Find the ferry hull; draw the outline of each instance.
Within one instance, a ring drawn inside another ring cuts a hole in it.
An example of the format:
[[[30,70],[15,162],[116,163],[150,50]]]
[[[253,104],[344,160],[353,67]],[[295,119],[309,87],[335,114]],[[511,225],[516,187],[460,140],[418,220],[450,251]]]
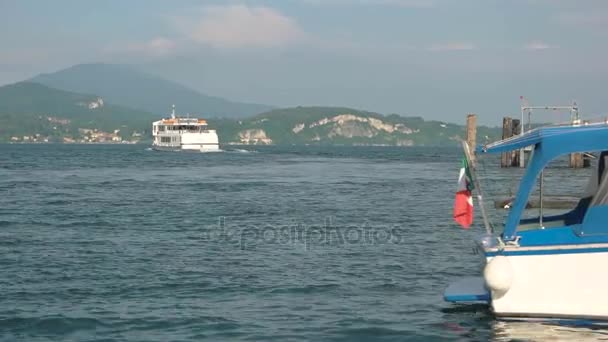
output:
[[[512,273],[512,282],[507,291],[501,291],[491,290],[491,306],[496,316],[506,318],[535,318],[608,320],[608,297],[606,293],[608,286],[608,273],[604,269],[604,265],[608,264],[608,244],[603,248],[593,248],[585,247],[558,250],[555,254],[546,249],[532,249],[522,248],[518,249],[517,254],[500,256],[506,259]],[[488,263],[494,258],[488,257]]]
[[[163,146],[153,145],[151,149],[158,151],[188,151],[211,152],[215,152],[220,151],[219,145],[192,145],[170,146]]]
[[[207,152],[219,151],[219,147],[218,145],[196,144],[188,144],[190,145],[183,144],[181,147],[182,150],[189,150]]]

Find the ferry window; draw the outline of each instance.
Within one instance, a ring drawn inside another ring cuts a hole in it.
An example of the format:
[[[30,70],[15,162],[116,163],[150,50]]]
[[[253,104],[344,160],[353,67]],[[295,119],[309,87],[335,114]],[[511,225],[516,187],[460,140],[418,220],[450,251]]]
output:
[[[171,138],[169,137],[161,137],[161,142],[165,143],[169,143],[171,142]]]

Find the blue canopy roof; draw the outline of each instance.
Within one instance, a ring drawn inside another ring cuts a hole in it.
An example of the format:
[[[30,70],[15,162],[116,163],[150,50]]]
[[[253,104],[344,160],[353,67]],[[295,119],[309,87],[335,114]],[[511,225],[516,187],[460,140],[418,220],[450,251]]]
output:
[[[522,135],[517,136],[486,145],[482,145],[477,148],[477,153],[500,153],[519,149],[528,146],[542,144],[545,152],[551,151],[550,155],[559,155],[576,152],[588,152],[604,150],[608,150],[608,124],[604,123],[594,124],[574,126],[559,126],[539,128],[529,131]]]

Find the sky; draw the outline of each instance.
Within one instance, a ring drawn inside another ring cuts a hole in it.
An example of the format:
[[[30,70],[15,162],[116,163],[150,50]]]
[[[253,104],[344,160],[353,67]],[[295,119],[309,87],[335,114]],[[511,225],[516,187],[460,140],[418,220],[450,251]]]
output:
[[[117,0],[96,1],[81,0],[0,0],[0,86],[81,63],[106,63],[127,64],[188,86],[201,92],[234,100],[279,106],[316,105],[344,106],[388,114],[392,113],[462,123],[467,113],[477,113],[482,124],[498,125],[504,115],[519,115],[520,96],[525,96],[530,105],[567,105],[576,100],[585,119],[608,116],[608,106],[605,102],[608,78],[608,1],[600,0],[262,0],[223,1]],[[535,121],[562,121],[568,118],[566,113],[534,112]]]

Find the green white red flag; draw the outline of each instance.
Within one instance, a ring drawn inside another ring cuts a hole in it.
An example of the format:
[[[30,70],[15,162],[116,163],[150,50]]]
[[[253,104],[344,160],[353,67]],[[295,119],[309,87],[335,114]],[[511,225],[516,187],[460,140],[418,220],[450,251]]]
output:
[[[473,210],[473,203],[472,192],[474,188],[473,182],[467,159],[463,157],[458,182],[458,187],[455,200],[453,214],[454,220],[464,228],[467,229],[471,226],[474,217]]]

